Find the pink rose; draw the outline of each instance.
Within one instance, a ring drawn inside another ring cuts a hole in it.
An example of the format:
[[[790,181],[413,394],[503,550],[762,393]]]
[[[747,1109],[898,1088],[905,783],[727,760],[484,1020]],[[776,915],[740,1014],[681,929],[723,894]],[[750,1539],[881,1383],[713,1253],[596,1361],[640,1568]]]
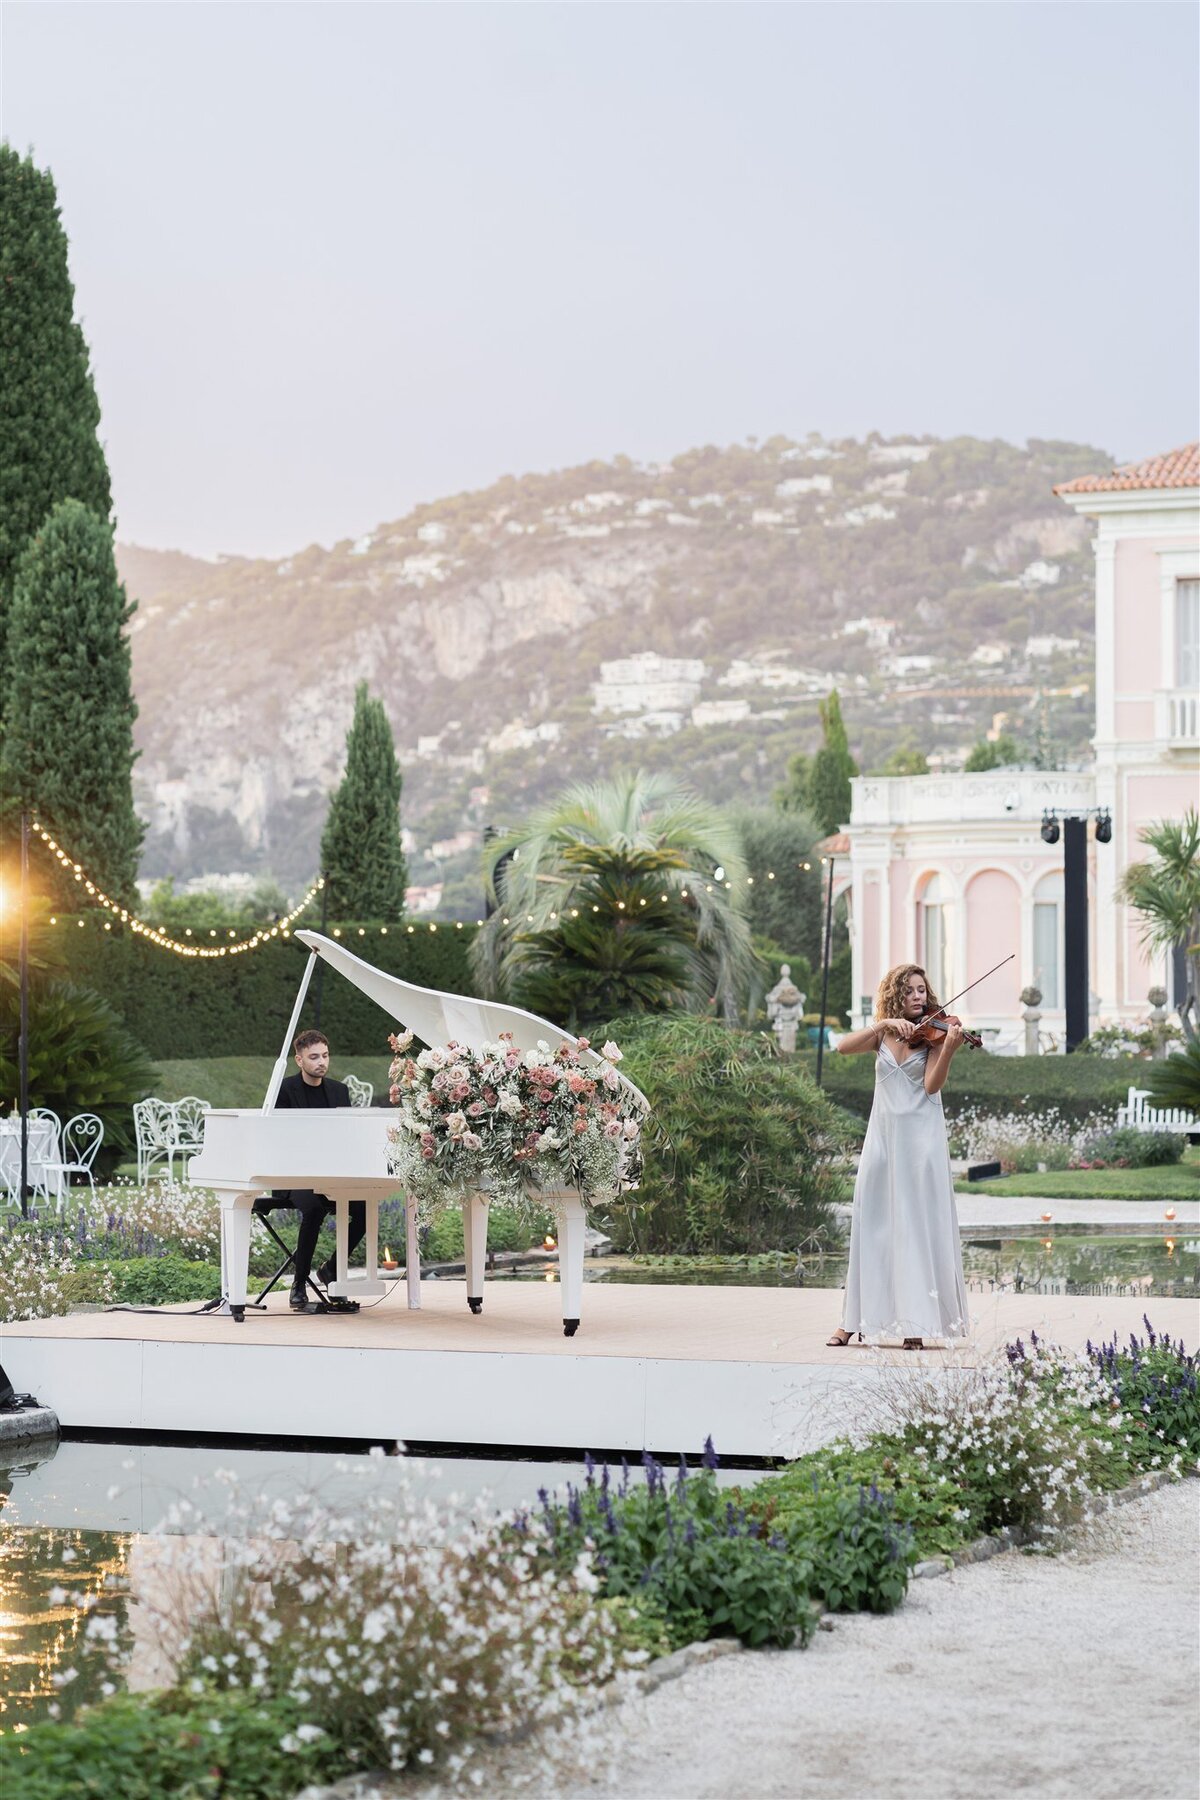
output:
[[[607,1122],[604,1127],[604,1135],[606,1139],[616,1139],[622,1137],[623,1133],[623,1128],[618,1120],[612,1119]]]

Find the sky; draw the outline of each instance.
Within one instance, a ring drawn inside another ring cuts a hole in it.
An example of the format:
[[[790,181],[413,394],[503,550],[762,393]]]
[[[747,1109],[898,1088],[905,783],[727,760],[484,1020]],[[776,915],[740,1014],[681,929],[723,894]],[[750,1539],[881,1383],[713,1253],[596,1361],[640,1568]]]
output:
[[[1125,461],[1169,449],[1198,435],[1197,10],[1189,4],[743,3],[354,4],[88,3],[4,0],[0,7],[0,134],[54,172],[100,400],[121,540],[194,552],[275,555],[360,534],[422,502],[522,473],[626,454],[644,462],[746,437],[931,433],[1084,440]]]

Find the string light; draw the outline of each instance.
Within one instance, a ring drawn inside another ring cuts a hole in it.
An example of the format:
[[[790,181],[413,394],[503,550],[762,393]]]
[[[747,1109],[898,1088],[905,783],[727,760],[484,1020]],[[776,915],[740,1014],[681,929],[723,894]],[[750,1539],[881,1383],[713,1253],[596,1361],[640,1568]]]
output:
[[[192,927],[185,928],[185,939],[179,939],[143,920],[108,896],[60,846],[50,832],[34,819],[32,829],[65,871],[71,873],[91,898],[137,935],[160,948],[189,958],[214,959],[245,954],[280,936],[288,936],[291,923],[309,906],[324,886],[324,878],[319,878],[296,907],[272,927],[258,930],[248,940],[221,946],[209,946],[187,941],[193,938]],[[105,930],[112,930],[112,920],[105,922]],[[85,922],[82,918],[77,921],[79,928],[84,928]],[[57,924],[57,915],[51,917],[51,924]]]

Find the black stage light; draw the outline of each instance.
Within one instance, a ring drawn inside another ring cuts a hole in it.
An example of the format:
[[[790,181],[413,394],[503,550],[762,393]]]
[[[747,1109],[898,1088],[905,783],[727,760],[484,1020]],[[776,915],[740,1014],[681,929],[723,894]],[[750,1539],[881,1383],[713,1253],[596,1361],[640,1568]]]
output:
[[[1112,837],[1112,825],[1111,816],[1107,810],[1098,815],[1095,830],[1095,837],[1097,842],[1106,844],[1110,842]]]
[[[1046,812],[1043,817],[1040,832],[1040,836],[1045,843],[1052,845],[1059,841],[1060,833],[1060,827],[1056,817],[1052,812]]]

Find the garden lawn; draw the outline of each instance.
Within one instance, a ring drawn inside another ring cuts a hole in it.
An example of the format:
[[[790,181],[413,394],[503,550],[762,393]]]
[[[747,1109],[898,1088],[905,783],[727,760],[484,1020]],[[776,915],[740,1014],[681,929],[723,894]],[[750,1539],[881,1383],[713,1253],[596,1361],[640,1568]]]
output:
[[[157,1078],[154,1093],[163,1100],[174,1101],[188,1095],[194,1095],[206,1100],[214,1107],[257,1107],[261,1105],[274,1065],[273,1058],[257,1056],[231,1056],[215,1058],[164,1061],[154,1065]],[[388,1061],[387,1057],[340,1057],[334,1046],[330,1074],[343,1081],[348,1073],[373,1082],[375,1090],[373,1104],[387,1105],[387,1081]]]
[[[978,1182],[957,1181],[956,1192],[978,1197],[985,1194],[1057,1199],[1178,1200],[1200,1200],[1200,1155],[1191,1149],[1181,1164],[1138,1169],[1120,1168],[1022,1173]]]

